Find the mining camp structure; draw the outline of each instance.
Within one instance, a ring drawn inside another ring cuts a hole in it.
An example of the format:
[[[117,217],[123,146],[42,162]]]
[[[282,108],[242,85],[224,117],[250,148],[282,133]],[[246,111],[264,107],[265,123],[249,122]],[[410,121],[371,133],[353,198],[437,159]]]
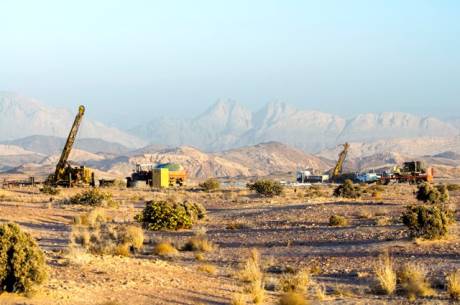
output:
[[[135,169],[131,176],[126,178],[127,180],[127,187],[135,187],[148,186],[156,188],[167,188],[177,186],[183,186],[186,180],[187,176],[186,172],[181,165],[174,163],[166,163],[158,164],[151,163],[147,164],[137,164]]]

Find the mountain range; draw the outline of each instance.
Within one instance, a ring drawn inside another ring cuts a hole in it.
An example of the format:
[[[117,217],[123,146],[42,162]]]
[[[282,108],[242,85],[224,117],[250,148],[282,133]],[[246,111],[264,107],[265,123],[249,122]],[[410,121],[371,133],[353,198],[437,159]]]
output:
[[[443,120],[433,117],[423,117],[411,114],[397,112],[373,113],[359,114],[350,118],[323,112],[297,109],[285,103],[277,102],[269,103],[257,111],[252,112],[235,101],[218,101],[203,113],[191,119],[171,118],[158,118],[125,131],[84,118],[76,143],[77,148],[93,153],[101,153],[120,155],[142,153],[161,148],[172,148],[182,146],[191,146],[205,152],[218,152],[273,141],[280,142],[307,152],[335,159],[338,146],[347,141],[353,143],[352,156],[363,157],[378,153],[392,152],[410,155],[430,155],[447,151],[459,152],[460,148],[460,119],[454,118]],[[74,118],[75,113],[70,110],[48,106],[32,98],[9,92],[0,92],[0,144],[17,146],[46,155],[50,155],[61,149]]]
[[[206,151],[218,151],[270,141],[279,141],[311,153],[317,153],[325,149],[332,148],[344,142],[352,142],[369,143],[382,140],[401,139],[416,139],[422,137],[435,137],[448,138],[460,135],[460,130],[456,120],[445,121],[432,117],[422,117],[411,114],[397,112],[373,113],[360,114],[349,119],[333,114],[315,111],[300,110],[281,102],[275,102],[269,103],[258,111],[252,112],[236,102],[232,101],[219,101],[201,115],[191,119],[163,118],[153,120],[148,123],[140,125],[130,130],[131,133],[147,141],[159,143],[170,146],[191,145],[195,146]]]
[[[76,114],[78,105],[75,106],[75,113],[68,109],[48,106],[32,98],[9,92],[0,92],[0,141],[9,141],[34,135],[40,135],[60,137],[65,137],[67,136]],[[86,119],[82,121],[80,130],[78,136],[84,138],[95,138],[124,145],[130,147],[140,147],[146,144],[146,142],[132,135],[113,127],[107,126],[99,122]]]

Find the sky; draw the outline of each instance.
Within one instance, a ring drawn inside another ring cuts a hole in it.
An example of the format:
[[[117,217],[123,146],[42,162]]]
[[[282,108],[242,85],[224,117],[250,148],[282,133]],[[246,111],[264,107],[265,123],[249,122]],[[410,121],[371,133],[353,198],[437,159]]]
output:
[[[257,110],[270,101],[282,101],[299,108],[330,112],[345,116],[366,112],[398,111],[442,117],[457,116],[460,110],[460,1],[454,0],[347,0],[278,0],[197,0],[131,1],[0,0],[0,91],[12,91],[36,98],[47,104],[72,108],[81,103],[86,104],[89,116],[109,124],[127,128],[160,116],[189,117],[197,115],[219,99],[233,99],[253,110]]]

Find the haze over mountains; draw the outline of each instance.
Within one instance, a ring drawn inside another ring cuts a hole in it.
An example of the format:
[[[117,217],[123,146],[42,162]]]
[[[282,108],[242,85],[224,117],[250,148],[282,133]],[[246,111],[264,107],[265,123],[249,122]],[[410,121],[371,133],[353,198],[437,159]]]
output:
[[[124,147],[139,148],[151,143],[172,147],[187,145],[193,146],[205,151],[218,151],[272,141],[278,141],[311,153],[317,153],[325,149],[330,149],[346,141],[368,144],[377,141],[388,141],[396,139],[410,140],[428,137],[448,139],[460,135],[459,119],[443,120],[432,117],[422,117],[405,113],[395,112],[359,114],[349,119],[336,115],[317,111],[300,110],[280,102],[269,103],[256,112],[252,112],[235,101],[219,101],[197,117],[190,119],[168,118],[152,118],[152,121],[132,128],[128,133],[85,118],[82,123],[79,139],[90,138],[120,144]],[[9,141],[34,135],[43,135],[65,138],[75,115],[72,110],[49,107],[33,99],[11,93],[3,92],[0,96],[0,141]],[[125,150],[120,146],[118,150]],[[94,140],[92,145],[96,145]]]
[[[399,138],[412,139],[423,137],[438,137],[447,138],[459,135],[460,131],[455,124],[432,117],[421,117],[410,114],[396,112],[360,114],[350,119],[327,113],[315,111],[299,110],[284,103],[276,102],[270,103],[256,112],[251,112],[236,102],[230,101],[225,102],[221,101],[215,104],[203,114],[191,119],[183,120],[163,118],[144,124],[132,129],[132,133],[144,139],[172,146],[187,145],[192,145],[208,151],[217,151],[231,148],[256,144],[269,141],[279,141],[304,150],[311,153],[317,153],[324,149],[333,147],[346,141],[355,142],[369,142]]]
[[[284,103],[274,102],[253,113],[235,101],[219,101],[199,116],[191,119],[167,118],[163,117],[124,131],[85,118],[77,138],[71,160],[81,164],[85,164],[114,175],[128,175],[136,162],[180,162],[189,170],[192,176],[201,177],[212,176],[264,175],[281,170],[292,171],[300,167],[311,167],[322,171],[332,166],[331,160],[336,160],[341,144],[347,141],[352,144],[346,166],[355,169],[376,168],[402,162],[409,158],[423,158],[433,163],[456,168],[460,165],[460,120],[455,118],[447,120],[396,112],[373,114],[361,114],[349,119],[337,115],[315,111],[299,110]],[[57,160],[75,115],[72,110],[49,107],[35,100],[14,93],[0,93],[0,170],[29,167],[50,169]]]
[[[14,93],[8,92],[0,92],[0,141],[4,141],[13,140],[34,135],[42,135],[60,137],[67,137],[71,126],[76,114],[78,105],[75,105],[75,109],[56,108],[48,106],[37,100]],[[145,142],[116,128],[109,127],[99,122],[92,121],[85,118],[82,122],[79,134],[79,138],[95,138],[117,143],[132,147],[139,147],[145,145]]]

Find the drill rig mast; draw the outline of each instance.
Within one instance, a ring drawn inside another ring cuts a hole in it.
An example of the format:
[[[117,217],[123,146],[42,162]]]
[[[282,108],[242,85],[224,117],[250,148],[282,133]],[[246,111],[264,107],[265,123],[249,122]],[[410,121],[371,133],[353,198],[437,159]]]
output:
[[[346,144],[343,144],[343,150],[340,152],[338,160],[332,172],[331,178],[333,181],[337,179],[342,173],[344,161],[345,161],[350,145],[348,143],[344,143]]]
[[[82,105],[80,105],[78,111],[71,129],[68,136],[64,147],[59,160],[56,167],[54,175],[50,175],[48,179],[49,183],[53,185],[59,185],[66,186],[70,187],[76,184],[88,184],[94,186],[94,175],[91,170],[83,166],[79,167],[73,167],[68,163],[68,159],[75,141],[79,127],[85,112],[85,107]]]

